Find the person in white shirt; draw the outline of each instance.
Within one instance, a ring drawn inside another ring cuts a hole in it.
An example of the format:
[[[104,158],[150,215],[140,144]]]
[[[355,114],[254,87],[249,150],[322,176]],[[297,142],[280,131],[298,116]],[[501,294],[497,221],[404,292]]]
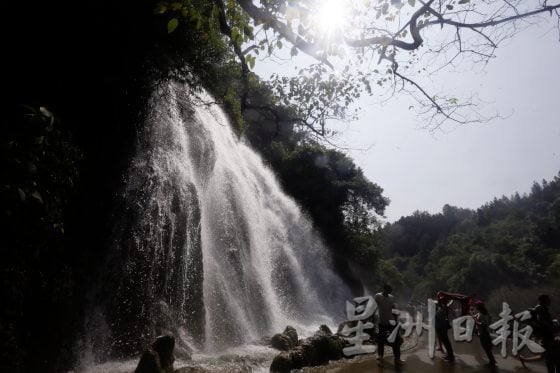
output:
[[[381,363],[384,353],[384,348],[387,338],[395,327],[396,323],[392,326],[390,321],[396,321],[395,315],[393,315],[392,310],[396,309],[395,298],[391,293],[392,289],[390,285],[384,284],[382,292],[378,293],[373,297],[377,305],[378,315],[378,332],[379,330],[377,341],[378,359]],[[395,366],[399,366],[403,363],[400,359],[400,347],[402,340],[398,334],[394,342],[390,344],[394,353]]]

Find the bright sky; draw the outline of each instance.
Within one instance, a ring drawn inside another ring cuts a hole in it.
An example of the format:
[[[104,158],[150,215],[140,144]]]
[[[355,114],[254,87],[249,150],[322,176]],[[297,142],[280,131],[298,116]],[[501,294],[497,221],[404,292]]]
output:
[[[359,120],[348,124],[334,124],[343,131],[336,144],[350,148],[348,153],[363,170],[369,179],[384,188],[384,195],[392,200],[385,213],[389,222],[418,210],[438,213],[446,203],[460,207],[476,208],[496,197],[529,192],[533,181],[550,180],[560,171],[560,46],[557,33],[549,25],[525,30],[510,42],[497,50],[497,56],[486,69],[486,73],[445,73],[442,80],[446,82],[445,91],[452,94],[456,90],[476,93],[506,118],[493,120],[487,123],[444,127],[443,131],[433,133],[421,128],[422,124],[407,107],[413,104],[408,97],[397,97],[382,106],[365,95],[358,104],[363,108]],[[257,64],[256,72],[266,78],[271,72],[288,71],[293,74],[293,65],[289,63],[280,66],[273,62]]]

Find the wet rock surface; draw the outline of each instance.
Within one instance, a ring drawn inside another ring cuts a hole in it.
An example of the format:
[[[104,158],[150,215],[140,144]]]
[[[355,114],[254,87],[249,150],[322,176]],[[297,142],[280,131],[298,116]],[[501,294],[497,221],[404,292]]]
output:
[[[323,365],[330,361],[342,359],[344,356],[342,350],[347,343],[345,339],[332,333],[329,328],[325,326],[321,326],[320,330],[310,337],[302,341],[296,346],[287,351],[282,352],[274,358],[270,367],[270,372],[278,373],[285,372],[289,372],[293,369],[300,369],[304,367]]]
[[[156,338],[156,339],[148,349],[143,353],[136,369],[135,368],[135,373],[173,373],[175,338],[170,335],[164,335]]]
[[[271,340],[270,343],[272,347],[282,351],[287,351],[297,346],[298,344],[298,335],[296,329],[288,325],[283,332],[274,335]]]

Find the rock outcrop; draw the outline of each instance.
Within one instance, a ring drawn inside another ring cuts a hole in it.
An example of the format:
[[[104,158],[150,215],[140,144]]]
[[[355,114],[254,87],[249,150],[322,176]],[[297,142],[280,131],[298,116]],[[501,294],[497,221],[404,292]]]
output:
[[[270,372],[277,373],[287,373],[294,369],[300,369],[307,366],[314,366],[323,365],[333,360],[338,360],[344,357],[342,350],[347,343],[345,339],[332,333],[328,327],[323,325],[313,336],[306,339],[296,346],[287,351],[281,353],[275,357],[270,367]],[[281,335],[286,335],[285,331]]]
[[[158,336],[151,346],[151,347],[144,352],[134,373],[173,373],[174,354],[175,338],[170,335]]]
[[[291,326],[287,326],[283,332],[278,334],[275,334],[272,338],[270,342],[272,347],[282,351],[287,351],[297,346],[298,344],[298,335],[296,330]]]

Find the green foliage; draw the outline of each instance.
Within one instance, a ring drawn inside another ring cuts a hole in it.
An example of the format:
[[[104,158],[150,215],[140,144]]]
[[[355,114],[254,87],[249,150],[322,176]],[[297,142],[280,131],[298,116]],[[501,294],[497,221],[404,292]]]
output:
[[[194,29],[204,33],[211,33],[218,29],[228,39],[229,47],[243,64],[244,72],[254,68],[258,54],[263,52],[265,60],[284,48],[290,53],[277,53],[280,58],[293,57],[302,51],[327,67],[342,66],[347,76],[337,83],[340,92],[345,86],[352,92],[343,99],[333,101],[331,105],[316,98],[332,95],[332,82],[330,74],[322,73],[317,80],[313,71],[302,70],[300,74],[307,74],[303,79],[288,81],[276,76],[272,84],[281,83],[284,94],[278,92],[278,98],[292,100],[305,115],[302,119],[311,131],[325,133],[324,121],[330,118],[345,119],[353,117],[346,111],[362,91],[372,95],[372,86],[378,85],[385,92],[410,94],[418,105],[409,105],[429,121],[428,126],[438,128],[441,123],[448,120],[463,123],[489,120],[482,117],[474,102],[446,95],[429,94],[427,87],[422,87],[418,75],[436,73],[449,64],[450,52],[470,58],[475,63],[487,63],[494,57],[495,50],[501,42],[516,34],[516,20],[526,19],[547,13],[557,17],[560,4],[550,5],[520,1],[505,7],[496,2],[471,2],[467,0],[394,1],[390,0],[347,2],[342,9],[328,9],[335,3],[316,0],[272,0],[255,2],[247,0],[185,0],[181,2],[160,2],[154,5],[153,13],[167,20],[167,30],[172,33],[179,24],[192,24]],[[307,82],[314,85],[315,95],[297,91]],[[450,27],[456,30],[457,38],[448,32]],[[432,55],[431,59],[419,58],[423,54]],[[421,32],[429,27],[430,33]]]
[[[64,234],[64,210],[67,204],[67,195],[74,187],[78,174],[77,164],[81,157],[80,151],[69,141],[67,132],[61,128],[58,120],[55,115],[43,107],[35,108],[28,106],[23,106],[18,121],[8,124],[4,129],[2,139],[2,169],[4,170],[5,180],[2,186],[3,209],[2,213],[5,219],[13,223],[13,219],[26,221],[28,212],[37,217],[41,222],[42,235]],[[22,239],[28,239],[26,234]]]
[[[244,125],[240,94],[243,89],[240,64],[235,60],[235,56],[228,44],[228,39],[221,33],[218,21],[218,8],[210,2],[204,1],[186,1],[182,2],[163,2],[156,5],[154,12],[161,21],[168,16],[168,32],[174,33],[157,43],[162,46],[159,52],[162,56],[151,57],[155,69],[160,75],[152,77],[156,83],[169,78],[182,81],[194,91],[202,87],[209,89],[227,113],[233,123],[238,134],[242,134],[244,130]],[[251,27],[233,27],[232,34],[237,38],[241,39],[251,32]],[[253,66],[256,58],[247,54],[247,63]],[[250,75],[249,80],[255,79]]]
[[[270,89],[278,98],[282,104],[293,107],[296,111],[296,116],[305,127],[313,132],[325,135],[330,134],[325,128],[326,120],[339,118],[350,119],[357,119],[358,108],[352,113],[348,113],[348,108],[360,95],[363,82],[351,75],[346,71],[341,74],[336,74],[328,71],[327,67],[321,64],[315,64],[300,70],[297,76],[290,78],[284,77],[274,73],[268,83]]]
[[[67,130],[63,128],[55,115],[45,108],[24,106],[17,113],[9,112],[7,121],[1,130],[0,143],[2,176],[3,180],[0,189],[0,223],[4,232],[0,239],[2,250],[2,260],[0,265],[3,306],[0,315],[2,334],[10,355],[10,361],[5,362],[4,368],[16,372],[28,361],[37,358],[41,354],[42,364],[58,356],[45,357],[43,352],[31,357],[26,355],[31,350],[37,348],[36,343],[40,338],[33,337],[28,328],[35,330],[45,330],[49,324],[54,326],[64,307],[68,307],[73,295],[72,268],[68,267],[66,232],[71,199],[74,195],[79,174],[78,166],[82,156],[80,149],[74,145]],[[51,351],[49,346],[42,346],[43,351]],[[56,337],[61,338],[67,333],[59,332]],[[36,325],[42,319],[46,325]]]
[[[389,261],[381,259],[376,273],[375,279],[376,286],[378,287],[382,284],[389,283],[393,288],[399,292],[404,289],[404,277],[394,265]]]
[[[531,194],[522,197],[517,194],[511,198],[497,198],[475,211],[445,205],[441,214],[416,213],[384,227],[386,237],[385,256],[404,276],[406,285],[411,294],[419,298],[433,296],[439,289],[468,294],[476,294],[483,298],[487,298],[500,287],[508,286],[517,289],[527,289],[533,296],[540,291],[537,287],[548,287],[557,280],[560,266],[560,227],[557,223],[558,201],[560,194],[560,174],[552,182],[534,183]]]
[[[274,166],[283,182],[286,192],[294,197],[310,215],[316,226],[332,249],[336,257],[360,267],[371,274],[375,272],[380,254],[379,250],[380,246],[375,230],[379,225],[378,217],[382,215],[388,201],[382,194],[382,189],[365,178],[361,169],[355,166],[352,160],[339,151],[326,149],[313,143],[296,147],[293,151],[284,153],[283,157]]]
[[[555,254],[551,263],[548,267],[547,271],[547,275],[552,278],[560,278],[560,253],[556,253],[558,254]]]
[[[167,25],[167,29],[168,33],[172,33],[178,26],[179,23],[177,18],[173,17],[175,18],[170,19]]]
[[[173,32],[179,24],[179,19],[183,22],[187,28],[194,26],[193,28],[204,33],[212,33],[220,29],[219,17],[221,11],[215,2],[199,0],[187,0],[180,2],[161,2],[157,3],[154,9],[153,14],[171,17],[168,22],[168,33]],[[239,7],[236,2],[231,0],[224,2],[224,12],[227,22],[231,29],[231,42],[239,46],[243,43],[253,39],[253,26],[249,23],[249,18]]]
[[[348,108],[360,95],[360,91],[364,89],[371,93],[369,82],[361,73],[354,75],[349,74],[347,68],[342,75],[335,74],[327,69],[325,65],[315,64],[301,70],[298,76],[290,79],[276,75],[268,83],[274,95],[285,105],[296,108],[301,127],[326,136],[325,125],[328,119],[354,119],[358,109],[349,114]],[[172,33],[183,23],[185,33],[199,32],[205,36],[207,44],[211,47],[216,44],[230,43],[230,51],[223,53],[229,65],[233,65],[235,59],[240,57],[231,52],[233,46],[247,46],[243,58],[249,69],[254,69],[258,54],[265,49],[270,55],[275,50],[282,49],[283,45],[281,38],[270,39],[257,39],[254,34],[254,22],[236,1],[224,1],[223,13],[228,27],[231,31],[228,36],[220,22],[220,15],[222,11],[215,3],[203,1],[191,0],[180,2],[159,2],[152,12],[160,17],[167,17],[167,32]],[[239,96],[237,100],[242,100],[243,88],[238,86],[224,95],[226,107],[239,128],[243,127],[240,114],[236,112],[234,92]],[[290,56],[298,55],[298,47],[294,45],[290,50]]]

